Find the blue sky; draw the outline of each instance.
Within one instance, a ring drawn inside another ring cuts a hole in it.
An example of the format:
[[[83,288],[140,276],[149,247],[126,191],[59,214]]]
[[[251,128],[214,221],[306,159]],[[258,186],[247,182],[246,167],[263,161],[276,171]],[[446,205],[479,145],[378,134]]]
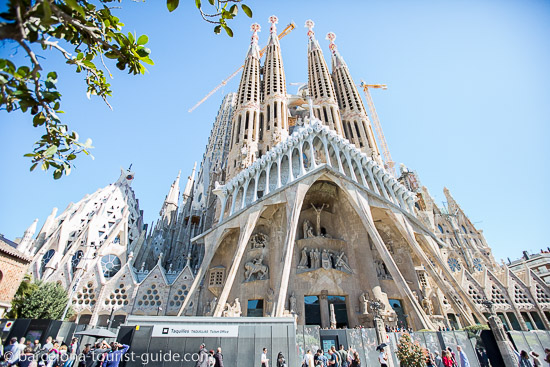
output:
[[[126,30],[147,35],[155,64],[145,76],[130,76],[111,67],[114,73],[112,111],[99,99],[87,100],[82,76],[74,73],[58,55],[44,52],[46,70],[60,71],[59,87],[63,95],[64,120],[84,138],[93,138],[95,161],[83,156],[76,161],[77,167],[68,177],[54,182],[50,173],[29,172],[29,161],[22,157],[42,133],[33,127],[28,115],[0,111],[0,162],[2,169],[0,184],[0,232],[9,238],[20,237],[27,226],[38,217],[40,227],[53,207],[63,210],[68,204],[116,180],[121,168],[132,163],[136,176],[133,186],[148,224],[156,219],[164,198],[179,170],[187,177],[195,161],[200,161],[214,119],[224,94],[237,90],[240,75],[191,114],[186,111],[243,63],[250,37],[249,25],[254,21],[261,24],[260,45],[265,44],[269,31],[268,16],[278,15],[280,31],[293,19],[298,27],[281,42],[287,83],[307,82],[307,40],[304,20],[313,19],[316,24],[315,31],[328,61],[329,52],[325,34],[331,30],[337,34],[336,42],[356,82],[383,83],[389,86],[387,91],[375,90],[372,94],[393,159],[415,169],[439,205],[444,200],[443,187],[447,187],[477,227],[482,229],[497,258],[519,258],[522,250],[537,251],[550,245],[546,235],[550,197],[548,189],[550,90],[550,1],[468,1],[247,1],[255,13],[252,21],[241,13],[231,24],[236,36],[214,35],[212,26],[202,21],[192,1],[183,1],[174,13],[168,13],[162,0],[145,2],[124,1],[116,12],[126,25]],[[0,47],[1,56],[21,61],[23,53],[11,43]],[[288,85],[289,91],[294,92],[297,87]]]

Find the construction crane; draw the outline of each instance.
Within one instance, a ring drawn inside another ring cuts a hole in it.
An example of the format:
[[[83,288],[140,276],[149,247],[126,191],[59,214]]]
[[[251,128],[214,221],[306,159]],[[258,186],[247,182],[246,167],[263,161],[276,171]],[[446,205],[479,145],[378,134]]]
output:
[[[187,111],[190,113],[193,111],[209,98],[221,88],[224,86],[239,73],[244,66],[244,63],[234,72],[230,76],[225,79],[211,91],[202,99],[198,102],[191,108]],[[291,22],[278,36],[279,40],[290,33],[296,26],[294,22]],[[267,51],[267,45],[260,52],[260,58]]]
[[[392,159],[384,136],[378,116],[373,103],[372,98],[369,91],[369,88],[374,89],[381,89],[386,90],[388,85],[382,84],[366,84],[362,79],[360,86],[364,91],[370,113],[369,113],[377,135],[378,141],[380,145],[384,162],[385,169],[392,175],[397,178],[396,172],[394,167],[395,163]]]

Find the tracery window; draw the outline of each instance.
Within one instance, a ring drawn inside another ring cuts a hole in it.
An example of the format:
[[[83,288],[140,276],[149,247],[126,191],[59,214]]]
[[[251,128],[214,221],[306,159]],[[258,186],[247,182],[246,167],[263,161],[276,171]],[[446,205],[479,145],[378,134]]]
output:
[[[450,268],[453,272],[459,271],[461,270],[461,266],[459,262],[456,258],[449,258],[448,261],[447,261]]]
[[[82,250],[78,250],[72,257],[71,262],[71,269],[73,273],[77,270],[77,267],[84,254]]]
[[[101,260],[101,265],[103,272],[103,274],[106,278],[110,278],[114,276],[121,268],[122,264],[121,260],[117,256],[110,254],[109,255],[103,256]]]
[[[482,261],[480,258],[474,258],[473,261],[473,268],[478,271],[482,271],[483,270],[483,266]]]
[[[55,250],[51,249],[44,254],[41,263],[41,272],[43,272],[44,271],[46,266],[53,257],[55,253]]]

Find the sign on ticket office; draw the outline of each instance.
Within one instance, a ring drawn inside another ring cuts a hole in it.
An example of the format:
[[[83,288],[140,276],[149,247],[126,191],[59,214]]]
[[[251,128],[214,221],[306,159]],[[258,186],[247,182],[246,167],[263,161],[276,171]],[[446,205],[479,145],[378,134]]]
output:
[[[186,326],[178,325],[154,325],[153,328],[152,337],[238,337],[238,325],[184,325]]]

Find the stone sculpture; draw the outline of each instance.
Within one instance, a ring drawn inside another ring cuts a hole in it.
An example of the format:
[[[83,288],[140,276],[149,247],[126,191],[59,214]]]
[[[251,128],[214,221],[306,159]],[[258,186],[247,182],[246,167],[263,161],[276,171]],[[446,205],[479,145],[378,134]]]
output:
[[[263,259],[263,255],[258,258],[255,258],[252,262],[248,262],[244,265],[245,271],[245,281],[258,280],[262,280],[267,279],[268,275],[268,266],[263,264],[262,265]]]
[[[311,238],[315,237],[313,232],[313,228],[309,220],[305,220],[303,223],[303,233],[304,239]]]
[[[294,314],[295,312],[296,314],[296,298],[294,292],[290,295],[289,302],[290,313]]]
[[[312,208],[315,210],[316,214],[316,228],[317,236],[321,236],[321,213],[323,210],[324,209],[329,207],[329,205],[324,203],[323,203],[321,207],[319,208],[317,207],[313,204],[311,204]]]
[[[260,232],[255,234],[250,238],[250,243],[252,248],[265,248],[267,244],[268,240],[268,238],[266,234]]]
[[[299,268],[303,269],[308,268],[308,251],[307,247],[304,247],[301,252],[301,255],[298,267]]]
[[[222,314],[223,317],[240,317],[242,313],[241,306],[238,298],[236,298],[233,305],[229,304],[231,303],[226,303],[224,310]]]

